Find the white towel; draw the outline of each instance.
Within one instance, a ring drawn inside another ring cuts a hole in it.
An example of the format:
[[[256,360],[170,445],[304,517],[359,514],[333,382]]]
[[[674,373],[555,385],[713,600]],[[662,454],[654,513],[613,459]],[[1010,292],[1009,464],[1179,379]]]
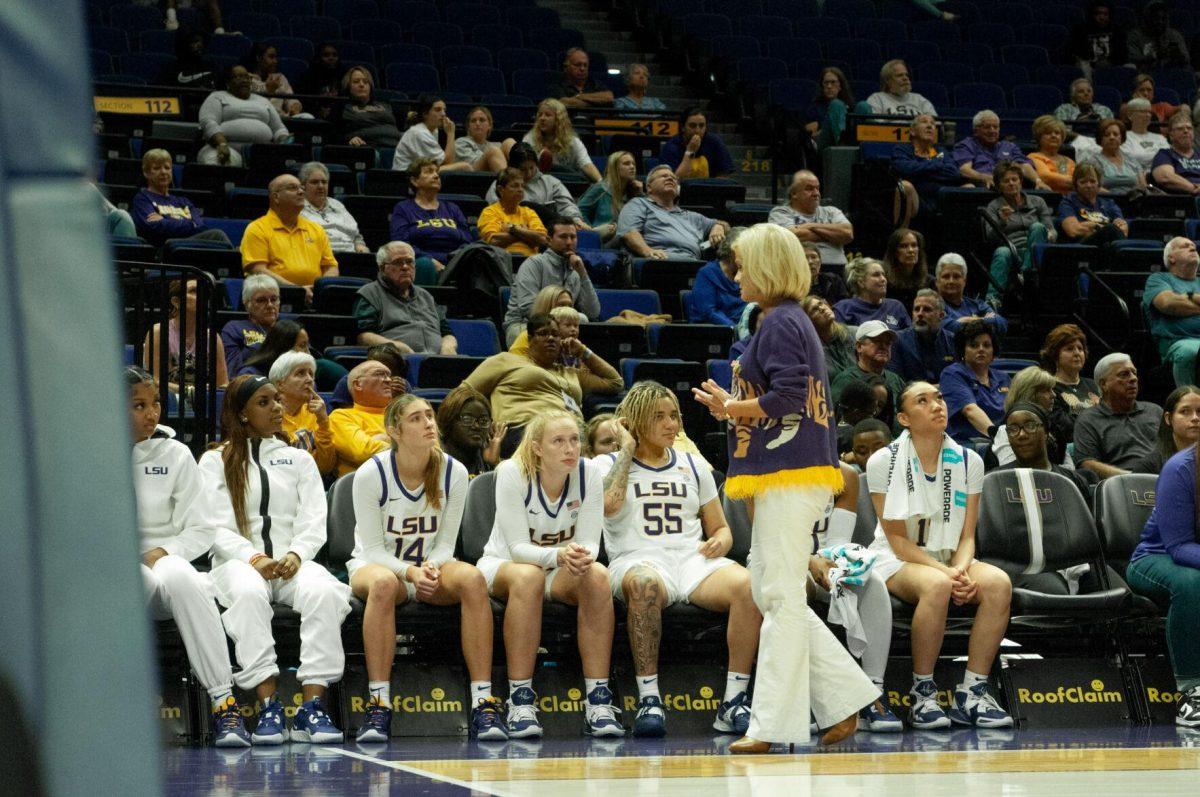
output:
[[[889,464],[888,487],[884,503],[883,520],[906,520],[916,517],[930,517],[929,527],[924,530],[924,542],[921,547],[934,558],[945,561],[958,546],[965,521],[967,501],[967,466],[965,449],[945,435],[935,474],[938,480],[939,502],[934,506],[926,506],[928,492],[924,484],[924,475],[909,432],[905,429],[894,444]]]
[[[859,544],[844,544],[821,549],[817,554],[834,563],[828,574],[831,587],[828,622],[842,625],[846,629],[848,650],[856,657],[861,658],[867,647],[867,635],[858,610],[858,594],[853,588],[864,583],[877,556]]]

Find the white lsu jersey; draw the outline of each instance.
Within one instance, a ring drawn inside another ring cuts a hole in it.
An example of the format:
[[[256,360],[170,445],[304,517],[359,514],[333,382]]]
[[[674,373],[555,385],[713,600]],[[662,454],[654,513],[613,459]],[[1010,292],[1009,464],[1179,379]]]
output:
[[[603,521],[603,484],[599,469],[593,461],[581,458],[578,465],[569,475],[561,495],[553,501],[548,500],[542,488],[539,475],[530,480],[522,474],[517,462],[508,459],[497,466],[495,479],[496,509],[493,530],[484,550],[484,556],[523,563],[537,564],[548,570],[557,566],[557,549],[575,543],[587,548],[594,558],[598,553]]]
[[[691,455],[668,448],[669,459],[663,467],[654,468],[635,459],[631,462],[624,504],[619,512],[605,519],[605,546],[610,560],[631,552],[648,548],[663,548],[697,550],[704,538],[701,516],[701,507],[717,497],[717,488],[710,470]],[[611,471],[616,459],[616,454],[609,454],[595,460],[605,475]]]
[[[397,476],[394,451],[386,451],[375,455],[357,469],[354,477],[353,492],[355,511],[355,546],[351,557],[355,560],[380,564],[400,574],[410,566],[421,566],[426,560],[438,568],[453,557],[466,500],[469,479],[465,465],[444,454],[438,477],[442,493],[440,509],[429,504],[423,485],[415,491],[408,490]]]

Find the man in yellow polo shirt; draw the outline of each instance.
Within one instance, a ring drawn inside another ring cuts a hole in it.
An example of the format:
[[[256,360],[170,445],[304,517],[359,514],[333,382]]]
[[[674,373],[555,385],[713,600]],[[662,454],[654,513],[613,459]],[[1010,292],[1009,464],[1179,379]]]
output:
[[[384,411],[393,397],[392,374],[387,365],[376,360],[369,360],[353,368],[346,379],[354,403],[352,408],[337,409],[328,416],[337,458],[337,476],[352,472],[373,455],[390,448],[390,440],[384,427]]]
[[[240,247],[244,274],[264,273],[270,275],[281,285],[297,285],[305,288],[307,301],[311,302],[313,282],[318,278],[338,276],[338,264],[333,255],[327,235],[321,226],[299,216],[306,203],[302,185],[296,175],[284,174],[273,179],[269,185],[270,210],[247,226]]]

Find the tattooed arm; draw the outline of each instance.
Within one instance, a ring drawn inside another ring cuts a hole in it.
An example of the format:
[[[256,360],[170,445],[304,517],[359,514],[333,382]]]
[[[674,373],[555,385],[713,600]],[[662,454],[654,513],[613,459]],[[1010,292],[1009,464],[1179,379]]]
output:
[[[629,472],[635,448],[635,444],[631,436],[618,425],[623,432],[621,444],[612,467],[604,478],[604,512],[606,517],[612,517],[621,511],[625,501]]]

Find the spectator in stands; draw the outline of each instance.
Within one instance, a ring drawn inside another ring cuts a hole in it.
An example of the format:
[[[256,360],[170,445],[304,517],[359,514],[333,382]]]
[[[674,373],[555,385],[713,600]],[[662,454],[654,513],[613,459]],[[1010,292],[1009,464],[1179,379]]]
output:
[[[634,197],[641,196],[644,190],[643,183],[637,179],[637,163],[633,155],[626,151],[617,151],[610,155],[607,162],[604,179],[588,188],[578,202],[585,221],[607,242],[616,234],[616,222],[625,203]]]
[[[911,91],[912,83],[910,72],[904,61],[899,59],[893,59],[883,65],[880,72],[880,91],[871,94],[865,102],[869,108],[866,113],[881,115],[911,117],[921,114],[927,114],[936,117],[937,112],[932,103],[921,95]]]
[[[1200,437],[1200,389],[1193,385],[1186,385],[1175,388],[1167,397],[1164,403],[1164,412],[1159,424],[1157,443],[1149,455],[1130,469],[1136,473],[1159,474],[1167,461],[1180,451],[1195,447]]]
[[[1038,148],[1027,157],[1033,164],[1038,176],[1050,189],[1062,194],[1068,193],[1071,189],[1075,163],[1072,159],[1060,153],[1060,149],[1066,138],[1067,129],[1063,122],[1051,115],[1043,115],[1034,120],[1032,128],[1033,136]]]
[[[1073,422],[1085,410],[1098,404],[1100,400],[1100,389],[1093,380],[1081,375],[1088,353],[1086,336],[1078,326],[1073,324],[1062,324],[1051,330],[1046,337],[1038,356],[1042,367],[1055,376],[1055,406],[1065,409]]]
[[[834,145],[840,142],[846,127],[846,118],[851,109],[855,108],[854,97],[846,75],[840,68],[831,66],[822,69],[820,85],[804,116],[805,127],[819,149]]]
[[[544,99],[538,106],[533,128],[522,138],[522,142],[531,146],[538,155],[538,167],[543,171],[549,171],[554,167],[585,176],[594,183],[600,181],[601,177],[585,146],[574,130],[564,104],[557,99]],[[504,143],[511,149],[510,139]]]
[[[1200,194],[1200,152],[1197,152],[1193,138],[1193,124],[1189,113],[1184,109],[1170,118],[1167,134],[1170,146],[1156,153],[1151,165],[1154,182],[1160,188],[1170,193],[1193,195]]]
[[[192,89],[216,90],[219,78],[218,69],[204,55],[207,44],[207,38],[203,32],[198,30],[180,29],[175,36],[175,60],[165,68],[159,78],[160,85]]]
[[[823,261],[820,248],[813,242],[806,242],[803,246],[809,267],[811,280],[810,293],[824,299],[831,307],[838,302],[849,297],[849,292],[844,277],[838,272],[822,270]]]
[[[593,392],[604,394],[617,393],[622,387],[622,379],[616,370],[575,338],[568,345],[568,354],[578,358],[587,368],[567,368],[562,364],[561,351],[564,345],[554,319],[547,315],[531,315],[526,325],[530,347],[527,356],[504,351],[486,359],[463,382],[489,398],[493,419],[507,425],[508,431],[501,450],[502,458],[510,455],[527,424],[534,418],[552,411],[568,410],[582,420],[581,407],[584,395]]]
[[[301,93],[326,97],[337,97],[342,91],[342,81],[347,70],[342,64],[336,44],[327,41],[318,43],[308,70],[299,82]]]
[[[889,237],[886,245],[883,263],[888,283],[888,296],[895,299],[907,308],[911,306],[917,292],[932,285],[933,281],[928,270],[925,237],[919,232],[902,227],[893,231]]]
[[[1068,45],[1068,52],[1071,59],[1089,74],[1095,67],[1121,66],[1127,62],[1127,52],[1125,31],[1113,23],[1110,0],[1093,0],[1089,5],[1084,22],[1080,23],[1073,28]]]
[[[1100,149],[1080,157],[1080,164],[1086,163],[1097,168],[1101,177],[1101,189],[1106,193],[1112,195],[1124,195],[1134,190],[1143,191],[1147,190],[1146,171],[1125,151],[1126,137],[1125,125],[1120,120],[1110,119],[1100,122],[1097,129],[1097,139]]]
[[[1128,33],[1128,58],[1138,69],[1147,70],[1190,67],[1190,56],[1185,39],[1179,31],[1170,27],[1169,10],[1167,4],[1161,0],[1151,0],[1143,9],[1140,24]]]
[[[851,465],[859,473],[865,473],[866,466],[870,456],[880,449],[891,444],[893,439],[890,425],[876,418],[868,418],[855,423],[851,429],[851,445],[850,450],[842,454],[841,461]]]
[[[821,188],[819,178],[812,172],[805,169],[796,172],[789,187],[789,203],[773,208],[768,218],[769,222],[788,228],[803,243],[810,242],[816,244],[821,253],[821,262],[840,269],[846,265],[844,247],[852,241],[854,236],[853,226],[843,212],[834,206],[821,204]]]
[[[98,185],[89,181],[88,188],[99,205],[99,209],[104,218],[106,229],[110,238],[119,238],[138,239],[135,223],[131,215],[126,211],[116,207],[101,191]]]
[[[375,100],[373,78],[369,70],[364,67],[351,67],[341,79],[341,92],[347,99],[342,109],[340,124],[340,139],[348,145],[378,148],[395,148],[399,142],[401,134],[389,102]]]
[[[428,291],[414,284],[416,256],[412,246],[402,241],[393,241],[379,248],[376,257],[379,270],[377,280],[360,288],[354,311],[359,330],[358,341],[361,346],[394,342],[402,353],[457,354],[457,341],[439,312],[435,301]]]
[[[955,351],[953,337],[941,324],[945,316],[944,303],[937,291],[929,288],[921,288],[913,299],[912,326],[900,332],[894,344],[888,368],[902,377],[905,382],[921,380],[937,384],[944,369],[955,360]]]
[[[333,410],[329,417],[334,446],[338,454],[337,473],[338,477],[352,472],[373,455],[390,448],[390,440],[384,427],[384,412],[393,396],[393,375],[386,364],[368,359],[351,370],[346,380],[353,400],[353,407]]]
[[[527,324],[531,307],[539,291],[548,286],[561,286],[574,297],[576,309],[590,319],[599,319],[600,305],[585,263],[577,253],[577,232],[570,219],[558,218],[549,227],[548,249],[540,254],[528,258],[517,272],[504,320],[506,341],[510,346]]]
[[[617,428],[618,424],[613,413],[599,413],[591,418],[586,424],[583,455],[590,458],[597,457],[618,451],[620,439],[620,432]]]
[[[1121,116],[1127,121],[1128,128],[1122,148],[1123,153],[1132,160],[1143,173],[1151,170],[1154,158],[1160,150],[1165,149],[1170,145],[1160,133],[1148,131],[1153,114],[1149,101],[1141,97],[1136,97],[1124,105]]]
[[[982,321],[972,321],[959,326],[954,336],[956,361],[943,370],[939,386],[945,399],[949,421],[947,432],[954,440],[964,445],[974,438],[993,438],[995,433],[994,426],[1002,421],[1005,398],[1009,390],[1010,379],[1008,374],[991,366],[999,350],[993,328]]]
[[[538,157],[531,146],[518,142],[509,150],[508,157],[509,167],[521,170],[524,178],[525,203],[533,206],[545,225],[546,220],[561,216],[571,219],[578,229],[591,229],[584,220],[570,193],[559,179],[551,175],[542,173],[538,167]],[[497,186],[494,182],[485,194],[485,200],[491,205],[498,201]]]
[[[204,12],[207,24],[214,34],[220,35],[225,34],[219,0],[190,0],[191,7]],[[165,29],[171,31],[179,29],[179,22],[177,11],[179,0],[163,0],[158,4],[165,7]],[[148,5],[143,2],[137,4]]]
[[[281,143],[287,141],[291,135],[283,123],[277,110],[264,97],[251,93],[251,73],[242,65],[234,65],[227,70],[225,77],[226,90],[213,92],[203,102],[198,113],[201,137],[206,143],[196,156],[199,164],[243,166],[243,158],[236,145],[262,143]]]
[[[164,149],[155,148],[146,151],[142,158],[142,171],[147,183],[147,188],[139,190],[132,203],[133,216],[138,235],[153,245],[160,246],[170,240],[187,240],[210,241],[232,247],[226,233],[219,229],[209,229],[204,222],[201,210],[185,197],[169,195],[173,177],[173,163],[170,153]]]
[[[852,335],[849,329],[838,321],[828,301],[811,293],[802,301],[801,305],[812,322],[822,345],[828,377],[831,385],[841,372],[853,366],[857,358]]]
[[[311,304],[313,283],[317,278],[338,276],[338,264],[332,253],[328,236],[321,226],[301,216],[307,202],[303,186],[296,176],[284,174],[272,180],[268,187],[270,207],[266,215],[251,222],[244,232],[241,245],[243,271],[247,275],[261,273],[270,275],[281,285],[297,285],[304,288],[307,303]]]
[[[400,348],[393,342],[383,343],[366,347],[366,360],[380,362],[388,367],[391,377],[393,398],[413,391],[405,376],[409,371]],[[347,377],[342,377],[333,389],[330,404],[335,409],[354,406],[350,391]],[[318,361],[318,370],[321,362]]]
[[[957,253],[949,252],[940,257],[935,269],[935,282],[936,288],[944,303],[945,317],[944,324],[953,334],[964,324],[979,320],[992,328],[997,337],[1003,337],[1007,332],[1008,327],[1007,320],[985,301],[965,296],[967,265],[965,259]]]
[[[1156,484],[1156,503],[1125,574],[1132,590],[1168,607],[1166,625],[1167,641],[1177,688],[1182,693],[1174,723],[1185,730],[1200,727],[1200,655],[1194,621],[1200,608],[1200,549],[1196,532],[1196,508],[1199,501],[1197,483],[1197,446],[1192,446],[1168,460]]]
[[[329,240],[331,250],[335,252],[352,252],[367,253],[369,250],[354,218],[340,201],[329,196],[330,173],[325,165],[315,161],[304,164],[299,171],[299,178],[304,188],[305,204],[300,216],[323,227]]]
[[[156,323],[146,335],[143,344],[144,364],[160,383],[166,381],[171,391],[190,401],[196,385],[196,331],[198,284],[194,278],[185,283],[181,280],[172,280],[169,289],[171,309],[167,326],[168,342],[168,358],[165,363],[161,361],[161,324]],[[229,381],[223,347],[219,337],[212,333],[207,348],[208,357],[215,358],[215,387],[222,387]],[[184,327],[181,335],[181,307]]]
[[[660,154],[661,163],[670,166],[679,180],[723,177],[734,173],[734,165],[729,150],[722,139],[716,134],[708,131],[706,113],[698,108],[692,107],[684,110],[680,115],[680,133],[664,142]]]
[[[1041,405],[1027,401],[1008,404],[997,438],[1004,434],[1008,459],[997,467],[999,471],[1020,468],[1053,472],[1068,479],[1074,484],[1090,508],[1092,504],[1092,491],[1098,480],[1092,472],[1062,465],[1050,455],[1050,417]],[[1066,579],[1064,571],[1056,571]]]
[[[613,92],[596,81],[589,73],[590,60],[586,51],[578,47],[571,47],[565,54],[561,79],[549,87],[548,92],[549,97],[561,100],[563,105],[574,108],[612,106],[614,98]]]
[[[1162,410],[1156,403],[1136,401],[1139,385],[1137,369],[1128,354],[1114,352],[1102,358],[1096,365],[1094,374],[1101,396],[1099,403],[1080,414],[1074,425],[1074,457],[1077,465],[1095,472],[1101,479],[1127,472],[1154,450]]]
[[[1197,356],[1200,352],[1200,277],[1197,272],[1200,261],[1195,243],[1186,237],[1176,237],[1166,244],[1163,255],[1165,270],[1150,274],[1144,288],[1142,304],[1149,326],[1163,362],[1171,366],[1176,386],[1197,384]]]
[[[1155,122],[1164,123],[1178,113],[1181,107],[1167,102],[1155,102],[1155,80],[1150,74],[1140,73],[1135,77],[1133,94],[1130,102],[1140,98],[1146,100]],[[1120,112],[1123,116],[1130,103],[1126,104]]]
[[[580,326],[587,318],[569,305],[558,304],[548,309],[548,314],[554,319],[560,339],[560,349],[559,364],[568,369],[591,372],[574,352],[579,351],[571,341],[579,338]],[[523,330],[509,349],[511,353],[527,357],[529,351],[529,340],[527,331]],[[560,286],[552,286],[539,293],[540,300],[547,291],[557,290]],[[542,301],[535,301],[535,306],[547,306]]]
[[[472,164],[457,161],[455,138],[456,125],[446,112],[446,103],[439,97],[423,94],[416,101],[406,120],[406,129],[395,150],[392,170],[410,172],[416,159],[432,159],[439,171],[454,170],[473,170]],[[446,143],[443,147],[438,140],[439,130],[445,134]]]
[[[1057,241],[1057,232],[1050,209],[1042,197],[1024,193],[1021,170],[1009,161],[999,161],[993,173],[993,188],[999,196],[988,204],[986,211],[1015,249],[1020,262],[1016,263],[1012,250],[1005,245],[991,225],[984,226],[987,242],[996,244],[990,266],[990,273],[1000,287],[990,283],[987,292],[987,303],[997,307],[1015,272],[1024,277],[1033,269],[1033,247],[1038,244]]]
[[[337,454],[335,450],[325,401],[315,390],[316,362],[310,353],[299,351],[288,351],[276,358],[269,370],[269,378],[276,386],[283,411],[282,431],[287,435],[293,446],[304,449],[312,455],[321,474],[332,475],[337,463]]]
[[[1057,219],[1064,235],[1071,243],[1098,246],[1125,239],[1130,231],[1128,225],[1116,203],[1100,195],[1100,176],[1098,167],[1088,164],[1081,164],[1075,171],[1073,178],[1074,191],[1063,198],[1059,205]]]
[[[849,453],[853,446],[854,427],[865,420],[878,420],[891,430],[898,427],[894,421],[895,406],[889,397],[889,391],[881,376],[872,376],[864,381],[850,381],[843,387],[839,398],[834,405],[834,411],[837,418],[837,437],[839,454]]]
[[[486,106],[475,106],[469,111],[467,119],[467,135],[456,138],[455,143],[456,161],[470,164],[473,170],[495,173],[506,167],[507,162],[500,145],[489,140],[494,125],[493,116]]]
[[[981,110],[972,118],[973,136],[960,141],[953,150],[953,156],[962,177],[980,187],[992,187],[995,164],[1002,160],[1008,160],[1016,164],[1025,178],[1033,183],[1037,189],[1049,190],[1048,186],[1039,177],[1032,163],[1014,142],[1000,140],[1000,119],[993,110]]]
[[[684,209],[678,205],[679,180],[670,165],[663,163],[653,168],[646,178],[647,196],[634,198],[625,204],[619,215],[617,233],[627,248],[637,257],[656,259],[703,259],[704,248],[717,247],[726,236],[729,226],[726,221],[710,219],[698,213]]]
[[[888,392],[888,405],[894,405],[904,388],[904,381],[896,372],[886,369],[892,357],[892,350],[898,334],[879,320],[869,320],[860,325],[855,334],[855,363],[841,372],[831,383],[830,393],[836,405],[846,385],[853,381],[871,383],[876,378],[881,378]]]
[[[461,384],[446,395],[437,409],[437,426],[440,433],[442,450],[448,455],[465,466],[470,477],[491,471],[500,460],[499,453],[501,442],[507,430],[504,424],[493,423],[487,399],[466,384]]]
[[[524,198],[524,175],[520,169],[508,167],[499,172],[496,182],[499,198],[497,202],[485,208],[477,220],[481,240],[494,246],[501,247],[514,254],[525,256],[533,255],[550,244],[547,232],[538,215],[533,209],[520,204]]]
[[[738,269],[732,247],[735,240],[746,228],[732,228],[718,247],[717,259],[708,263],[697,272],[691,295],[690,323],[720,324],[736,328],[747,303],[742,299],[740,287],[736,281]]]
[[[1043,425],[1046,435],[1044,442],[1052,463],[1061,464],[1066,470],[1074,470],[1074,464],[1067,452],[1067,444],[1071,442],[1073,435],[1073,422],[1065,408],[1057,403],[1055,391],[1056,381],[1053,375],[1038,366],[1028,366],[1013,376],[1005,403],[1005,413],[1020,403],[1030,403],[1040,408],[1047,415]],[[1014,462],[1015,454],[1011,445],[1009,431],[1001,424],[992,442],[991,451],[999,465],[1006,465]]]
[[[255,43],[244,61],[244,66],[249,70],[252,92],[270,98],[271,103],[284,119],[297,116],[303,112],[301,101],[294,99],[283,99],[295,94],[287,76],[278,71],[278,54],[275,46],[262,43]]]
[[[626,80],[627,92],[625,96],[616,99],[613,104],[614,108],[624,110],[637,110],[659,112],[664,112],[668,109],[661,99],[647,96],[647,92],[650,79],[649,68],[643,63],[633,63],[628,68]]]
[[[870,258],[857,258],[848,263],[845,270],[847,285],[851,293],[851,298],[842,300],[833,305],[837,319],[845,324],[860,325],[869,320],[882,320],[892,331],[898,331],[912,325],[907,309],[899,302],[887,297],[888,283],[883,263]]]
[[[279,319],[280,305],[280,294],[279,285],[270,275],[256,274],[248,277],[242,282],[241,303],[248,316],[246,320],[230,320],[222,327],[221,336],[228,372],[237,375],[246,356],[263,342],[267,333]]]
[[[936,145],[936,122],[933,114],[916,114],[909,126],[910,138],[908,144],[898,144],[893,149],[891,163],[893,170],[901,177],[909,207],[906,217],[910,220],[922,208],[933,210],[937,204],[937,193],[943,187],[970,185],[961,173],[956,162]]]
[[[390,217],[390,236],[393,241],[404,241],[412,246],[418,257],[430,257],[439,272],[455,250],[474,241],[471,226],[459,207],[438,197],[441,187],[440,171],[436,161],[430,158],[418,158],[412,161],[409,176],[414,195],[412,199],[402,200],[395,205]]]
[[[1113,112],[1105,105],[1093,102],[1094,96],[1094,88],[1090,80],[1086,78],[1078,78],[1070,83],[1070,102],[1063,103],[1054,110],[1053,116],[1062,122],[1088,121],[1093,122],[1113,118]],[[1035,120],[1035,140],[1039,139],[1036,128],[1039,120]]]
[[[308,352],[308,334],[298,322],[288,319],[280,319],[270,327],[261,344],[253,350],[247,353],[236,375],[252,375],[267,376],[275,360],[284,353],[290,351]]]
[[[910,0],[912,5],[936,18],[946,22],[953,22],[959,19],[959,15],[943,10],[937,7],[946,0]]]

